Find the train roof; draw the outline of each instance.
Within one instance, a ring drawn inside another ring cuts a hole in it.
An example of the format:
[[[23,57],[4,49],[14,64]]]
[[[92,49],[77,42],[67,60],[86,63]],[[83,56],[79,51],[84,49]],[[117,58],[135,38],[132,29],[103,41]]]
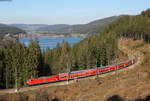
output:
[[[110,66],[117,65],[127,62],[131,60],[134,60],[132,59],[128,60],[124,61],[126,62],[120,62],[115,64],[104,66],[99,67],[95,67],[90,69],[81,70],[69,72],[70,74],[79,73],[89,70],[95,70],[96,68],[100,69],[101,68],[108,68]],[[35,78],[30,78],[33,79],[39,79],[44,78],[53,77],[64,74],[67,74],[67,71],[66,73],[62,73],[55,75],[50,76],[46,76]]]

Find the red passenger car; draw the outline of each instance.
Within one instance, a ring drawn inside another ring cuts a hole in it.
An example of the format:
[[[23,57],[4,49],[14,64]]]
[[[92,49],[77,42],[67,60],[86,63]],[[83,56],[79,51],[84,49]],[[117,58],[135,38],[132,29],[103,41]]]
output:
[[[131,59],[133,60],[130,60],[120,63],[112,65],[100,67],[92,69],[83,70],[70,72],[71,73],[64,73],[52,76],[39,78],[29,79],[27,82],[28,85],[35,85],[39,84],[48,83],[59,81],[70,79],[72,79],[84,77],[95,75],[98,73],[101,73],[99,74],[109,72],[120,69],[127,67],[135,63],[136,61],[136,59]]]

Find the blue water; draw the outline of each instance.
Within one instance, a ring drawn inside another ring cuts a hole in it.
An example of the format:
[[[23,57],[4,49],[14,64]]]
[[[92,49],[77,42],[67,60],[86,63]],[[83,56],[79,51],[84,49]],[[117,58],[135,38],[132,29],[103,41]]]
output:
[[[82,40],[83,40],[83,38],[77,37],[46,37],[32,38],[29,37],[25,38],[21,38],[19,39],[21,43],[24,43],[27,47],[31,39],[32,40],[38,40],[39,42],[39,44],[42,50],[44,50],[48,48],[52,48],[51,49],[56,47],[57,44],[63,42],[61,41],[66,41],[67,42],[71,45],[73,45],[77,43]]]

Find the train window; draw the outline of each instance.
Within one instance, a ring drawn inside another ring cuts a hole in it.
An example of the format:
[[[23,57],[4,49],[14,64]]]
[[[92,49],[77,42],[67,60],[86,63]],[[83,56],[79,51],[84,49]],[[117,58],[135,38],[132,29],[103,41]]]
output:
[[[60,78],[66,78],[68,76],[60,76]]]
[[[75,71],[69,73],[72,74],[81,73],[85,71],[86,70],[81,70],[79,71]]]

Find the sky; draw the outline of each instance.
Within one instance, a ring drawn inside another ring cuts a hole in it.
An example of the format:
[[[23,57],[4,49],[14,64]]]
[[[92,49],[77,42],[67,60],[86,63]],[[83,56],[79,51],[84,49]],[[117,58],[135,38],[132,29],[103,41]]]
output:
[[[140,14],[140,12],[149,8],[150,8],[150,0],[16,0],[8,1],[0,0],[0,23],[11,24],[15,23],[20,24],[69,24],[84,24],[89,22],[107,17],[120,15],[124,14],[135,15]]]

